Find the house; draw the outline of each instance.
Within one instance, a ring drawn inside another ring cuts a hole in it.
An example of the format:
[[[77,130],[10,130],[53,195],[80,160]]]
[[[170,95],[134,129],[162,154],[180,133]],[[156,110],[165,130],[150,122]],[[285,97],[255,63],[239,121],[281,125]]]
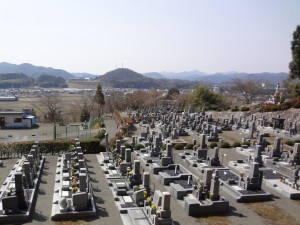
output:
[[[36,123],[36,117],[29,112],[31,110],[24,110],[22,111],[0,111],[0,129],[5,128],[32,128]]]

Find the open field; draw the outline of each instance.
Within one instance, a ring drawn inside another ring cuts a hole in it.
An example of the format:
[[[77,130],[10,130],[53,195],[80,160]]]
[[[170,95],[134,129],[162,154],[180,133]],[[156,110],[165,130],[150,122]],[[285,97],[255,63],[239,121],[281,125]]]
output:
[[[46,113],[48,110],[45,104],[42,103],[42,98],[40,97],[19,97],[18,101],[5,102],[0,102],[0,109],[2,110],[11,109],[17,111],[21,111],[24,109],[32,109],[36,112],[38,120],[38,122],[42,121],[43,122],[44,121],[44,117]],[[65,122],[71,122],[78,121],[80,113],[80,108],[77,106],[80,104],[82,96],[78,95],[60,95],[61,103],[59,109],[60,107],[62,117],[63,117]]]

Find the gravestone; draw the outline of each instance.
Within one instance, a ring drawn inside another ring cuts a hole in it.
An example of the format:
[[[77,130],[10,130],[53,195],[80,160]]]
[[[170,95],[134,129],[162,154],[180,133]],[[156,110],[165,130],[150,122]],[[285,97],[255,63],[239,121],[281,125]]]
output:
[[[130,163],[131,161],[131,149],[130,148],[126,148],[125,151],[125,161]]]
[[[27,188],[32,188],[33,186],[33,178],[30,167],[30,163],[27,161],[26,160],[23,164],[24,175],[25,179],[25,184]]]
[[[262,133],[258,134],[258,145],[260,145],[264,147],[264,134],[260,134]]]
[[[81,168],[85,168],[85,160],[83,159],[79,160],[78,159],[79,170]]]
[[[80,151],[77,155],[78,160],[83,160],[84,158],[82,151],[81,153]]]
[[[78,192],[80,193],[76,193],[72,195],[72,198],[73,206],[76,212],[77,211],[86,210],[88,202],[88,193],[84,192]]]
[[[204,170],[203,181],[205,186],[210,187],[212,178],[213,170],[214,169],[206,168]]]
[[[65,158],[67,162],[70,161],[71,161],[71,157],[72,157],[70,152],[66,153],[65,154]]]
[[[161,162],[162,166],[167,166],[172,163],[172,144],[168,143],[166,147],[167,153],[167,155],[161,158]]]
[[[130,181],[130,187],[133,187],[134,185],[138,185],[142,184],[142,181],[140,171],[140,161],[138,160],[134,160],[134,166],[133,175],[132,173],[129,179]]]
[[[218,170],[216,170],[212,177],[210,189],[210,199],[213,201],[218,201],[220,197],[219,194],[220,183],[218,174]]]
[[[121,151],[121,140],[116,140],[116,150],[119,155]]]
[[[18,198],[17,196],[9,196],[7,197],[3,197],[1,201],[2,201],[2,208],[4,212],[4,214],[6,214],[10,211],[14,211],[18,209],[19,205]]]
[[[16,194],[18,198],[18,209],[27,209],[27,203],[25,201],[24,191],[23,184],[23,174],[20,172],[16,172],[15,175],[15,186]]]
[[[260,167],[261,166],[263,165],[262,156],[263,147],[260,145],[256,145],[255,156],[254,161],[258,163],[259,163]]]
[[[105,135],[105,142],[106,152],[109,152],[109,148],[108,139],[108,133],[105,133],[104,137]]]
[[[293,149],[294,160],[294,164],[299,165],[300,165],[300,143],[295,143]]]
[[[137,190],[139,191],[135,191],[133,194],[133,200],[135,204],[139,205],[143,203],[145,199],[144,192],[144,190]]]
[[[255,122],[253,119],[250,123],[249,130],[249,135],[252,139],[254,133],[256,129],[255,126]]]
[[[149,188],[150,186],[150,174],[148,172],[144,172],[143,175],[142,186],[146,188]]]
[[[205,149],[207,147],[206,144],[206,135],[205,134],[201,134],[200,137],[200,149]]]
[[[122,145],[121,148],[121,159],[124,160],[125,160],[125,156],[126,152],[125,154],[126,147]]]
[[[159,190],[155,190],[152,203],[155,204],[156,207],[161,206],[162,198],[162,192]]]
[[[210,166],[220,166],[219,153],[219,149],[218,147],[214,147],[214,156],[210,158],[209,163]]]
[[[170,208],[171,194],[168,192],[162,192],[162,205],[160,209],[159,207],[157,211],[156,215],[157,214],[154,218],[154,222],[151,224],[158,225],[172,225],[171,212]]]
[[[280,158],[281,156],[281,152],[282,154],[281,149],[281,138],[277,137],[275,137],[274,142],[274,146],[271,153],[271,157],[278,157]]]
[[[87,174],[85,173],[79,173],[79,188],[80,192],[87,192]]]
[[[259,171],[259,163],[255,162],[251,162],[250,166],[249,175],[246,179],[244,187],[244,189],[249,190],[261,190],[262,178],[262,173],[263,172]]]

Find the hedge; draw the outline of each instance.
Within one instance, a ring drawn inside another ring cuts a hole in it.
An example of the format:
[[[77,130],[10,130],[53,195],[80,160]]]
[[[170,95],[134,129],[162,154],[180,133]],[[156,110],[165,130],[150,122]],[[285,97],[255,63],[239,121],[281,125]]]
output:
[[[211,142],[213,143],[210,143],[209,147],[213,149],[214,147],[218,147],[218,144],[215,142]]]
[[[184,149],[184,145],[182,144],[178,144],[180,143],[176,144],[175,143],[174,149],[177,150],[183,150]]]
[[[194,145],[192,143],[188,143],[186,146],[186,149],[193,149]]]
[[[220,145],[221,148],[230,148],[230,144],[229,143],[225,141],[224,143],[223,141]]]
[[[134,149],[137,150],[141,150],[139,149],[144,148],[144,145],[139,143],[139,144],[136,145]]]
[[[26,155],[30,152],[31,148],[34,143],[33,141],[28,141],[26,142],[1,143],[0,144],[0,158],[4,158],[17,157],[24,155]],[[67,152],[71,147],[72,149],[75,143],[74,140],[48,140],[46,141],[41,141],[39,142],[40,146],[40,152],[43,154],[50,154],[55,155]],[[89,139],[80,141],[80,144],[84,154],[98,153],[106,150],[105,145],[100,145],[100,141],[101,140],[93,138],[95,139]]]
[[[239,142],[234,142],[233,145],[233,147],[241,147],[241,143]]]

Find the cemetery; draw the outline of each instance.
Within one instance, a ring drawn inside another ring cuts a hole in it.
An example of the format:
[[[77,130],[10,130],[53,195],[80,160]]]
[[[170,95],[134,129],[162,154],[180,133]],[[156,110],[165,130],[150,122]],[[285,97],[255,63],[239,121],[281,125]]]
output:
[[[141,165],[139,160],[136,160],[132,163],[131,149],[126,149],[125,146],[120,145],[120,140],[116,140],[116,148],[109,151],[101,153],[97,155],[98,161],[106,176],[106,181],[107,181],[114,198],[115,203],[124,224],[132,224],[167,225],[172,225],[170,206],[171,197],[169,192],[162,192],[159,190],[151,190],[150,185],[150,174],[146,172],[141,173]],[[108,134],[106,134],[106,146],[108,146],[107,139],[108,141]]]
[[[99,168],[95,173],[102,173],[105,179],[100,182],[107,186],[111,194],[114,206],[123,224],[168,225],[175,224],[173,217],[176,213],[172,212],[172,205],[177,204],[184,215],[193,218],[204,218],[216,215],[227,215],[232,213],[231,205],[252,202],[261,202],[265,203],[271,200],[276,201],[276,195],[288,199],[300,199],[299,182],[300,154],[300,143],[295,143],[291,148],[283,144],[284,137],[297,138],[299,134],[296,124],[289,124],[287,133],[284,120],[272,120],[268,121],[264,117],[257,118],[253,115],[236,117],[230,114],[228,118],[216,118],[211,114],[207,114],[204,109],[194,113],[189,109],[179,114],[175,109],[155,108],[147,108],[137,111],[135,116],[150,118],[137,125],[138,129],[133,135],[122,140],[117,138],[113,146],[109,142],[109,132],[104,135],[105,151],[95,155]],[[51,220],[58,221],[90,220],[101,221],[101,217],[97,217],[97,202],[94,195],[96,190],[102,192],[93,181],[85,155],[79,140],[75,138],[73,147],[58,155],[56,163],[51,204]],[[0,194],[1,202],[0,224],[18,221],[30,221],[30,214],[34,209],[34,201],[45,159],[39,151],[39,143],[35,142],[28,155],[19,159],[2,185]],[[224,141],[224,133],[239,132],[242,144],[238,147],[228,149],[226,154],[220,144]],[[235,157],[227,161],[226,156],[231,151]],[[270,139],[270,133],[273,138],[273,143],[268,145],[266,139]],[[218,143],[217,147],[209,147],[212,142]],[[177,151],[178,144],[183,147]],[[140,145],[140,149],[131,149]],[[0,163],[5,165],[5,160]]]
[[[45,158],[41,156],[38,142],[35,142],[32,146],[29,154],[25,158],[24,156],[16,162],[8,176],[4,182],[1,188],[0,195],[0,213],[0,223],[7,223],[24,222],[30,220],[36,198],[38,188],[44,164]]]
[[[81,149],[79,140],[75,140],[75,143],[73,151],[65,153],[58,157],[57,162],[54,190],[53,197],[52,212],[51,216],[52,220],[65,219],[84,218],[88,218],[96,216],[96,210],[93,195],[93,188],[89,179],[88,170],[83,154]]]

